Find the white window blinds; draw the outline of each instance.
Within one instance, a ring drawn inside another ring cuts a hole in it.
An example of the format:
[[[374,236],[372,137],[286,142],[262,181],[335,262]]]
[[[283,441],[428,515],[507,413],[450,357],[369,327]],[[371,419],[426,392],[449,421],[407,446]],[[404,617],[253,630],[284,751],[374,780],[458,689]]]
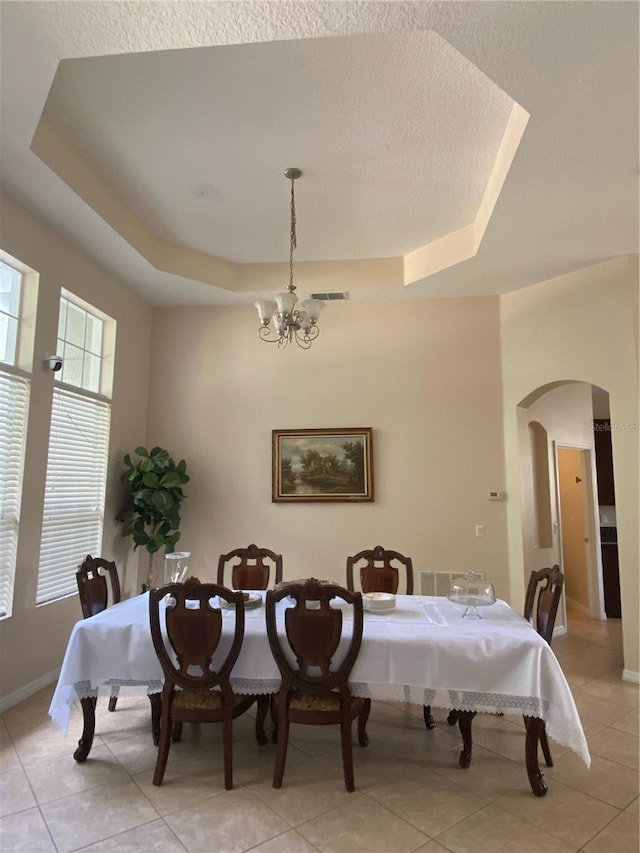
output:
[[[10,616],[12,611],[13,593],[22,488],[22,479],[24,464],[25,443],[30,384],[28,380],[4,371],[0,370],[0,588],[0,618]]]
[[[106,401],[61,387],[55,387],[53,395],[52,412],[37,593],[37,603],[42,604],[77,592],[75,574],[78,565],[87,554],[99,554],[101,550],[110,422],[110,404]]]

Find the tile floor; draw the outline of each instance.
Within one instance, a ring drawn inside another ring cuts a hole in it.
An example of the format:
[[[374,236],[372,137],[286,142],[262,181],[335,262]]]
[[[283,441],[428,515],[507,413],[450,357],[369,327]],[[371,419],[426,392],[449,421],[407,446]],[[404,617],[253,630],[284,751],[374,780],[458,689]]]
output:
[[[599,623],[573,617],[568,635],[554,639],[554,648],[570,682],[591,748],[592,768],[588,771],[574,754],[551,742],[555,766],[544,773],[550,791],[543,800],[532,796],[523,765],[524,731],[520,718],[479,715],[474,722],[474,756],[470,770],[458,768],[459,734],[446,723],[446,711],[435,709],[437,728],[429,733],[423,727],[421,709],[374,702],[369,727],[370,747],[354,747],[356,793],[344,791],[337,728],[293,727],[283,789],[271,788],[274,746],[257,747],[252,732],[252,720],[246,717],[236,720],[234,791],[223,790],[219,726],[185,727],[182,743],[173,745],[163,787],[150,784],[156,755],[149,733],[148,701],[122,697],[115,713],[108,714],[104,698],[99,701],[96,736],[90,759],[78,766],[71,755],[81,729],[81,713],[76,709],[67,741],[49,721],[46,713],[53,688],[42,691],[0,716],[0,849],[3,853],[86,850],[94,853],[146,851],[207,851],[211,853],[304,853],[340,851],[450,853],[638,853],[639,795],[639,686],[621,682],[621,635],[619,622]]]

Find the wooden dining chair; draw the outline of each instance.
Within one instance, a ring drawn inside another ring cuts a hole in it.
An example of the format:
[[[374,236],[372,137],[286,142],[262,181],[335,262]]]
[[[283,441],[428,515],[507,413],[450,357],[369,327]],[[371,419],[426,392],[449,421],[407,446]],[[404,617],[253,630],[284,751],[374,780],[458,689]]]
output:
[[[564,582],[564,576],[557,563],[550,568],[545,568],[531,572],[526,593],[523,617],[528,620],[550,646]],[[543,724],[540,734],[539,742],[544,756],[546,765],[551,768],[553,764],[545,728]],[[524,721],[526,727],[529,719],[525,716]]]
[[[76,578],[83,618],[88,618],[102,612],[111,604],[121,602],[121,594],[120,583],[116,564],[101,557],[94,557],[88,554],[78,567]],[[108,709],[113,712],[116,708],[117,702],[117,692],[109,697]]]
[[[282,556],[267,548],[258,548],[254,543],[245,548],[238,548],[220,556],[218,561],[217,584],[225,585],[225,569],[231,565],[231,588],[243,590],[251,589],[264,590],[268,589],[271,570],[274,569],[275,584],[282,582],[283,566]]]
[[[400,585],[400,575],[404,574],[404,582],[405,594],[413,595],[413,570],[412,559],[396,551],[385,549],[379,545],[372,549],[364,550],[352,556],[347,557],[346,576],[348,590],[355,591],[354,572],[358,570],[360,588],[363,593],[370,592],[386,592],[394,594],[398,593]]]
[[[545,568],[531,572],[527,588],[523,616],[530,623],[550,646],[564,581],[564,576],[557,564],[549,568]],[[461,767],[468,767],[471,761],[472,745],[472,721],[476,712],[453,710],[448,717],[450,724],[458,723],[463,742],[463,746],[459,762]],[[553,764],[544,723],[540,732],[539,741],[546,765],[551,768]],[[525,727],[528,730],[530,718],[523,715]]]
[[[314,579],[283,584],[277,590],[268,590],[266,598],[266,621],[269,644],[281,675],[281,686],[274,699],[273,710],[276,726],[277,750],[272,787],[281,788],[287,754],[290,723],[317,725],[340,725],[344,781],[347,791],[354,791],[353,760],[351,730],[353,720],[358,717],[358,742],[362,748],[368,745],[366,726],[370,710],[370,700],[352,696],[349,686],[349,676],[358,656],[362,640],[363,624],[362,595],[335,584]],[[278,625],[278,605],[287,596],[291,604],[284,611],[284,632]],[[346,605],[351,612],[352,618],[344,619],[342,609],[330,603]],[[346,628],[346,648],[340,649],[343,628]]]
[[[223,722],[224,781],[226,790],[232,789],[233,720],[257,702],[258,708],[255,724],[255,736],[260,746],[267,742],[264,723],[269,704],[269,695],[244,695],[234,693],[230,683],[230,674],[240,652],[244,634],[244,604],[242,592],[235,592],[218,584],[202,583],[196,578],[189,578],[185,583],[169,584],[149,591],[149,613],[152,641],[164,674],[159,745],[152,784],[160,786],[163,780],[172,739],[180,740],[182,722]],[[223,631],[223,616],[220,606],[221,599],[233,607],[234,630],[230,647],[219,652]]]
[[[361,551],[355,555],[347,558],[346,572],[347,588],[351,591],[355,591],[354,572],[358,570],[360,587],[363,593],[374,592],[385,592],[397,594],[400,586],[401,574],[404,574],[404,586],[407,595],[413,595],[413,568],[412,559],[396,551],[384,549],[379,545],[374,548]],[[423,715],[426,728],[430,730],[435,728],[435,721],[432,715],[430,706],[423,705]]]

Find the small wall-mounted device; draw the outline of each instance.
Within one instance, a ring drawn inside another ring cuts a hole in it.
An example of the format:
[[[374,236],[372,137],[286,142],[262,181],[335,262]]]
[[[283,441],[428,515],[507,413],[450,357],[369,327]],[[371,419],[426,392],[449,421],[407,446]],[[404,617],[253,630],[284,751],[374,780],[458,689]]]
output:
[[[487,494],[487,499],[495,501],[502,501],[504,498],[504,491],[489,491]]]
[[[58,372],[62,369],[63,365],[63,357],[58,355],[52,355],[54,356],[45,355],[44,362],[49,368],[53,372]]]

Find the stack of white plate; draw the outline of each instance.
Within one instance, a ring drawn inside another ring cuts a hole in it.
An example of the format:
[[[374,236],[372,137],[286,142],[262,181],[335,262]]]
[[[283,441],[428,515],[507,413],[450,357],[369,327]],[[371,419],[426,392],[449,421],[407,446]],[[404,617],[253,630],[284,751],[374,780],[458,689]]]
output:
[[[374,613],[386,613],[392,611],[396,605],[396,598],[393,594],[381,592],[363,593],[363,606],[365,610]]]

